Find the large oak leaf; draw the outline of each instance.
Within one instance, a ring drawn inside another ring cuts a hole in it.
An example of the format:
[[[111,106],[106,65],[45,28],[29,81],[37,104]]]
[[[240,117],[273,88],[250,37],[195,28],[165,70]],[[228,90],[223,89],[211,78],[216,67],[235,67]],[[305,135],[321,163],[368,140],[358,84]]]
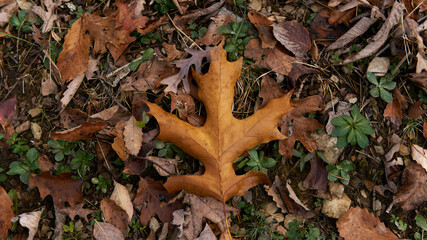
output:
[[[233,162],[244,152],[260,144],[274,140],[287,138],[277,129],[278,119],[293,109],[290,103],[291,93],[270,101],[267,105],[248,118],[240,120],[233,117],[232,108],[235,84],[241,73],[242,63],[242,58],[235,62],[227,62],[226,53],[221,44],[217,49],[211,51],[211,65],[207,74],[201,75],[193,71],[194,78],[198,85],[198,96],[205,105],[207,116],[206,123],[201,127],[195,127],[179,119],[174,115],[165,111],[155,104],[147,102],[150,108],[149,113],[156,118],[160,126],[160,132],[158,139],[165,142],[171,142],[202,162],[205,167],[205,172],[202,176],[190,175],[169,177],[164,187],[170,192],[175,192],[185,189],[192,193],[204,196],[209,196],[224,202],[234,196],[239,196],[245,194],[247,190],[262,182],[269,182],[267,177],[264,173],[251,171],[243,175],[236,175],[233,168]]]

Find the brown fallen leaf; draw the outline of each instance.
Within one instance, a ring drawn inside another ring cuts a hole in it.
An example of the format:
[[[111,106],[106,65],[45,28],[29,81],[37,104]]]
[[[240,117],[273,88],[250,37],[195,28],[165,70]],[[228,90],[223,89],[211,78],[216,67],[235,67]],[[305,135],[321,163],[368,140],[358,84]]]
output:
[[[292,63],[294,60],[294,58],[287,54],[285,52],[279,45],[272,49],[262,49],[261,43],[259,39],[253,39],[249,41],[249,42],[244,53],[245,57],[253,59],[259,67],[268,69],[280,74],[284,75],[288,75],[292,68]]]
[[[325,46],[329,46],[333,41],[330,40],[335,40],[342,36],[347,30],[341,25],[334,26],[328,23],[328,20],[330,16],[331,12],[329,9],[325,8],[318,13],[310,26],[310,31],[312,35],[312,39],[316,41],[316,44]]]
[[[422,203],[427,200],[427,173],[425,169],[421,165],[417,163],[412,163],[404,169],[402,176],[402,185],[394,195],[393,198],[393,204],[399,204],[404,211],[409,211],[415,208]]]
[[[50,137],[51,139],[56,140],[76,141],[77,140],[88,137],[89,135],[97,132],[105,128],[107,123],[103,122],[99,122],[93,123],[86,122],[79,126],[74,128],[58,132],[53,132]]]
[[[114,189],[110,197],[110,199],[114,201],[120,207],[125,210],[128,216],[128,222],[130,222],[133,216],[133,212],[134,212],[133,206],[129,192],[126,188],[126,187],[119,183],[115,181],[114,182]]]
[[[274,79],[267,75],[262,78],[260,92],[258,96],[263,99],[261,106],[262,107],[264,107],[270,100],[284,96],[287,92],[283,91]]]
[[[4,27],[9,21],[9,20],[13,13],[17,11],[18,9],[18,5],[16,1],[12,1],[3,6],[0,10],[0,27]],[[1,33],[0,32],[0,37],[6,36]],[[3,30],[0,31],[4,32]]]
[[[11,208],[13,205],[13,203],[10,199],[6,191],[0,185],[0,238],[2,238],[6,239],[8,232],[12,225],[10,220],[14,217],[14,214]]]
[[[297,100],[292,100],[291,104],[295,109],[291,111],[287,114],[283,116],[280,120],[278,124],[281,129],[281,133],[289,137],[283,140],[279,140],[279,153],[283,155],[285,158],[290,159],[293,154],[293,150],[296,140],[300,141],[309,152],[312,152],[317,149],[317,145],[316,141],[311,138],[309,134],[320,128],[324,126],[315,119],[309,118],[302,116],[302,114],[312,112],[318,111],[323,109],[323,105],[322,100],[320,96],[316,95],[317,96],[311,96],[303,99]]]
[[[6,129],[7,125],[11,124],[10,120],[14,115],[16,111],[17,100],[16,97],[13,97],[0,103],[0,123],[3,128]]]
[[[140,127],[136,126],[136,120],[132,115],[129,120],[128,120],[123,132],[124,139],[125,145],[128,150],[130,154],[137,155],[138,155],[142,145],[143,135],[142,129]]]
[[[228,219],[231,213],[235,215],[239,213],[239,210],[235,208],[228,205],[225,205],[221,202],[209,197],[201,197],[196,195],[190,194],[186,194],[183,199],[183,203],[190,205],[186,210],[181,209],[176,211],[174,211],[172,224],[177,225],[180,230],[181,234],[185,236],[188,239],[196,239],[202,231],[203,223],[203,219],[208,219],[217,225],[222,233],[221,239],[225,239],[223,237],[229,233],[227,231],[226,218]]]
[[[242,58],[235,62],[230,63],[226,59],[226,52],[221,45],[211,52],[211,65],[207,74],[200,75],[193,71],[194,78],[198,85],[198,96],[205,105],[207,116],[205,125],[201,127],[194,127],[178,118],[172,114],[168,113],[155,104],[147,102],[150,108],[149,113],[155,117],[160,127],[160,133],[157,138],[164,142],[172,142],[187,153],[202,162],[205,167],[205,172],[202,176],[190,175],[169,177],[164,187],[171,193],[185,189],[190,193],[212,197],[220,201],[225,202],[233,196],[243,195],[252,187],[262,182],[269,182],[265,174],[251,171],[243,175],[236,175],[233,168],[233,162],[245,151],[250,149],[263,142],[268,142],[275,139],[281,139],[285,138],[276,128],[279,118],[291,110],[290,101],[291,92],[278,99],[271,100],[268,105],[258,111],[250,117],[240,120],[233,117],[230,107],[233,101],[235,84],[241,72]],[[173,125],[173,130],[169,127]]]
[[[37,187],[39,191],[42,198],[44,198],[48,195],[52,196],[55,206],[63,209],[65,202],[68,202],[72,207],[76,204],[83,201],[82,191],[83,179],[75,179],[71,178],[71,173],[63,173],[56,176],[52,176],[47,172],[37,175],[32,173],[29,179],[29,187]]]
[[[209,25],[206,34],[197,42],[201,45],[209,46],[212,45],[216,46],[222,40],[223,36],[223,34],[219,31],[219,27],[222,26],[226,26],[229,22],[233,22],[233,16],[228,14],[223,14],[210,18],[213,20]]]
[[[363,209],[359,207],[353,207],[346,213],[337,221],[337,225],[340,236],[345,239],[370,240],[374,239],[377,240],[394,240],[399,239],[389,229],[385,227],[384,223],[380,222],[380,220],[371,213],[369,213],[367,209]]]
[[[407,101],[403,95],[400,92],[398,88],[394,88],[394,97],[392,102],[387,104],[383,114],[384,118],[392,123],[393,128],[398,129],[399,129],[400,126],[402,122],[403,117],[402,110],[403,109],[407,108]]]
[[[142,225],[145,226],[149,223],[150,218],[155,214],[156,214],[162,222],[172,222],[172,214],[174,210],[182,208],[182,204],[178,201],[170,204],[164,205],[166,203],[171,199],[171,195],[167,192],[162,183],[154,180],[150,178],[141,178],[139,184],[138,190],[136,195],[133,201],[134,207],[141,212],[140,220]]]
[[[128,229],[129,219],[128,215],[124,209],[123,209],[119,206],[112,200],[108,198],[104,198],[101,202],[101,206],[100,207],[104,216],[104,218],[106,222],[111,224],[121,231],[125,237],[126,235],[127,237]]]
[[[327,190],[329,181],[327,177],[328,176],[328,172],[327,172],[323,163],[317,156],[314,156],[310,161],[310,171],[303,183],[304,187],[309,189],[322,190]]]
[[[94,236],[96,240],[123,240],[125,239],[122,232],[114,226],[111,224],[103,222],[95,222],[93,233]]]
[[[145,170],[147,166],[147,162],[146,160],[142,158],[130,156],[125,162],[124,165],[124,169],[122,173],[128,174],[131,175],[139,175]]]
[[[37,160],[40,165],[39,169],[43,171],[50,171],[48,170],[52,169],[53,165],[49,158],[50,157],[48,157],[44,154],[40,154],[39,159]]]
[[[148,157],[144,157],[144,159],[148,160],[153,163],[154,163],[154,167],[161,177],[162,176],[166,176],[175,175],[177,164],[178,166],[178,160],[174,159],[170,159],[157,157],[151,156],[146,156]]]
[[[338,39],[326,48],[329,50],[339,49],[345,46],[352,41],[358,37],[362,35],[368,30],[370,29],[371,25],[375,23],[378,20],[375,18],[364,17],[361,19],[350,29]]]
[[[389,15],[385,22],[381,28],[366,46],[359,52],[346,58],[343,62],[344,65],[367,57],[377,52],[383,45],[388,38],[389,33],[395,25],[399,23],[404,12],[405,8],[404,3],[395,2]]]
[[[337,9],[335,9],[331,14],[328,20],[328,23],[335,26],[338,24],[343,24],[348,25],[348,22],[352,19],[353,19],[356,13],[356,9],[355,8],[344,10],[343,10],[339,8]]]
[[[46,33],[52,29],[54,23],[59,17],[58,15],[54,13],[55,9],[60,6],[64,2],[68,2],[68,0],[61,0],[57,1],[47,0],[43,0],[43,5],[46,9],[47,10],[44,9],[40,6],[34,6],[32,10],[37,15],[42,18],[43,22],[42,29],[42,33]]]
[[[277,42],[275,37],[273,34],[273,26],[272,26],[274,22],[270,20],[265,16],[259,13],[254,10],[252,10],[248,13],[248,17],[251,23],[255,25],[255,26],[258,30],[260,39],[261,39],[263,49],[268,48],[274,48]]]
[[[97,212],[94,210],[88,209],[83,207],[85,203],[79,203],[72,207],[67,207],[59,209],[58,211],[67,215],[72,219],[70,220],[74,220],[75,216],[80,216],[78,217],[85,219],[88,223],[88,220],[87,216]]]
[[[427,119],[424,119],[423,130],[423,135],[426,140],[427,138]]]
[[[411,147],[411,155],[412,159],[416,161],[418,163],[427,171],[427,149],[423,149],[422,147],[415,144],[414,143]]]
[[[412,119],[416,119],[417,118],[421,115],[427,113],[427,110],[420,109],[420,106],[424,103],[420,100],[418,100],[409,107],[408,112],[408,117]]]
[[[167,57],[164,59],[161,60],[168,61],[172,61],[176,59],[179,59],[184,53],[176,49],[176,46],[173,44],[168,44],[165,42],[163,42],[162,45],[165,50]]]
[[[309,67],[304,64],[296,62],[295,61],[292,65],[292,69],[288,76],[287,76],[289,80],[290,86],[294,88],[299,77],[306,75],[311,74],[319,73],[319,70],[315,69],[316,68]]]
[[[416,73],[408,74],[408,79],[414,83],[418,86],[422,88],[426,93],[427,91],[427,71],[424,71],[418,74]]]
[[[311,41],[310,36],[308,31],[301,23],[294,21],[285,21],[277,24],[273,24],[273,33],[276,38],[283,46],[294,54],[298,58],[296,59],[301,59],[311,48]]]

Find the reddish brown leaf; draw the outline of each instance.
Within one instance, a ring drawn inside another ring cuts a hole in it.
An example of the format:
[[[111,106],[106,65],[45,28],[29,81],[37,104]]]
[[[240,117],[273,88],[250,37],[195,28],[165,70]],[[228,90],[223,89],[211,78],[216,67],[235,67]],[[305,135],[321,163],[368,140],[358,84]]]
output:
[[[397,87],[394,90],[394,97],[392,102],[387,104],[383,115],[385,119],[390,121],[395,129],[399,129],[400,126],[402,122],[403,116],[402,112],[402,108],[406,108],[407,106],[407,102],[405,98],[400,92]]]
[[[311,41],[310,36],[308,31],[301,23],[294,21],[285,21],[278,24],[273,24],[273,31],[274,35],[279,42],[287,49],[293,53],[300,60],[311,48]]]
[[[101,206],[100,207],[103,213],[105,221],[108,223],[112,224],[114,226],[122,232],[124,236],[127,236],[128,230],[129,219],[128,215],[124,209],[123,209],[119,206],[112,200],[108,198],[104,198],[101,202]]]
[[[285,158],[289,159],[292,157],[294,145],[296,140],[300,141],[308,151],[312,152],[317,149],[317,143],[309,135],[309,134],[320,128],[323,128],[323,125],[319,123],[316,119],[308,118],[301,115],[307,113],[318,111],[323,109],[323,105],[322,100],[320,96],[312,96],[299,100],[292,100],[291,104],[295,109],[283,116],[280,120],[278,125],[279,125],[281,129],[281,133],[289,137],[279,141],[279,151]]]
[[[373,214],[369,213],[367,209],[363,209],[359,207],[352,208],[346,213],[337,221],[337,225],[340,236],[346,239],[369,240],[375,239],[376,240],[392,240],[399,239],[376,217]]]
[[[211,18],[213,20],[209,25],[207,31],[207,32],[198,42],[202,45],[207,45],[205,46],[214,45],[218,45],[218,43],[222,40],[223,36],[223,34],[219,31],[219,27],[222,26],[226,26],[229,22],[233,22],[233,16],[228,14],[222,14],[224,15],[219,15]]]
[[[87,216],[96,212],[95,210],[87,209],[88,208],[83,208],[84,204],[85,203],[80,203],[78,204],[77,204],[73,207],[68,207],[60,209],[59,208],[59,212],[63,213],[67,215],[72,219],[70,220],[74,220],[75,216],[79,216],[79,217],[84,219],[88,222]]]
[[[310,171],[309,173],[305,179],[303,184],[305,188],[319,190],[327,190],[329,181],[327,177],[329,175],[328,174],[322,161],[316,156],[314,156],[310,161]],[[308,153],[311,154],[313,153]]]
[[[143,226],[147,225],[152,215],[156,214],[162,222],[168,222],[172,221],[172,215],[173,211],[179,209],[183,207],[181,203],[176,201],[176,202],[166,205],[164,203],[168,202],[171,196],[166,190],[161,182],[155,181],[150,178],[141,178],[139,183],[139,187],[133,203],[136,208],[141,211],[140,220]]]
[[[13,204],[8,195],[6,191],[0,185],[0,238],[5,239],[8,233],[8,231],[11,227],[12,225],[10,219],[14,217],[14,214],[11,208]]]
[[[55,206],[63,208],[66,201],[73,207],[75,204],[83,201],[82,192],[82,186],[84,181],[81,179],[75,179],[71,178],[72,173],[63,173],[57,176],[52,176],[47,172],[37,175],[32,173],[29,179],[29,187],[37,187],[39,191],[42,198],[44,198],[48,195],[52,196]]]
[[[123,135],[124,129],[127,123],[126,121],[120,121],[119,124],[118,122],[112,132],[116,137],[115,136],[114,141],[112,145],[113,150],[116,152],[120,159],[121,159],[124,161],[126,161],[128,159],[129,155],[125,146],[124,136]]]
[[[135,157],[130,157],[125,161],[123,173],[131,175],[139,175],[146,169],[147,165],[146,160],[144,159],[139,158]]]
[[[408,74],[409,77],[408,78],[418,86],[422,88],[423,88],[424,91],[427,92],[427,71],[422,71],[424,72],[418,73]]]
[[[393,198],[393,204],[399,204],[404,211],[408,211],[413,209],[422,203],[427,200],[427,173],[425,169],[419,164],[414,162],[404,169],[402,176],[402,185],[394,195]]]
[[[352,19],[354,16],[356,12],[356,8],[348,9],[349,10],[342,11],[338,8],[332,12],[328,20],[328,23],[334,26],[335,26],[338,24],[343,24],[341,23],[348,24],[348,21]]]
[[[6,128],[7,125],[10,124],[10,120],[13,116],[15,114],[17,101],[16,97],[12,97],[7,100],[0,103],[0,123],[3,128]]]
[[[165,42],[163,42],[162,45],[165,50],[167,57],[164,59],[161,60],[168,61],[173,61],[173,60],[181,58],[181,57],[184,53],[176,49],[176,46],[173,44],[168,44]]]
[[[408,117],[412,119],[416,119],[417,118],[421,115],[427,112],[427,110],[420,109],[420,106],[424,103],[420,100],[418,100],[418,101],[411,105],[408,110]]]
[[[309,67],[304,64],[298,63],[293,63],[292,65],[292,69],[288,76],[288,77],[291,87],[295,87],[297,81],[299,77],[310,74],[319,73],[319,70]]]
[[[244,55],[245,57],[253,59],[259,67],[268,69],[280,74],[287,75],[289,74],[292,68],[292,63],[294,60],[294,58],[285,53],[286,52],[277,45],[272,49],[264,49],[261,47],[261,43],[259,39],[251,39],[246,47]]]
[[[270,20],[265,16],[259,13],[254,10],[251,10],[248,14],[249,19],[251,23],[255,25],[255,26],[258,30],[259,34],[262,44],[262,48],[274,48],[277,42],[273,34],[273,26],[272,28],[273,21]]]
[[[286,94],[286,92],[282,90],[275,80],[267,75],[262,78],[261,84],[261,88],[260,92],[258,96],[263,99],[261,106],[262,107],[264,107],[269,101],[273,99],[278,98]]]
[[[51,139],[56,140],[61,139],[59,140],[74,141],[88,137],[89,135],[101,130],[105,128],[107,123],[103,122],[99,122],[93,123],[86,122],[79,126],[74,128],[63,131],[57,132],[53,132],[50,137]]]
[[[423,135],[426,140],[427,138],[427,119],[424,119],[423,130]]]
[[[53,166],[52,162],[50,161],[49,157],[48,157],[44,154],[40,154],[40,156],[38,160],[38,162],[40,165],[39,169],[43,171],[49,171]]]
[[[328,21],[331,11],[326,8],[325,8],[318,13],[310,26],[310,31],[313,35],[312,36],[315,41],[316,39],[316,43],[325,46],[329,46],[333,41],[337,39],[343,34],[347,31],[346,30],[342,25],[338,25],[335,27],[328,23]]]

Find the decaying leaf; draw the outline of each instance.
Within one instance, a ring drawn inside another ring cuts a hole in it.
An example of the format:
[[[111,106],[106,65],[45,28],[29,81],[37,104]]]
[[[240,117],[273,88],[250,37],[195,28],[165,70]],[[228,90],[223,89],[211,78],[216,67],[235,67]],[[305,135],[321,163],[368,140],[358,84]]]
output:
[[[209,196],[224,202],[233,196],[243,195],[250,188],[262,182],[269,182],[265,174],[251,171],[243,175],[236,176],[232,164],[243,152],[252,148],[261,143],[277,139],[285,139],[276,127],[279,118],[291,110],[290,101],[291,92],[278,99],[271,100],[268,105],[258,111],[252,116],[242,120],[234,118],[231,111],[234,92],[234,86],[241,72],[242,59],[231,63],[226,60],[226,53],[221,44],[217,49],[211,51],[211,63],[208,74],[199,75],[194,70],[193,74],[198,86],[198,95],[205,105],[207,116],[206,124],[201,127],[194,127],[162,109],[155,104],[147,102],[150,109],[149,113],[155,117],[160,126],[160,132],[158,139],[165,142],[172,142],[180,148],[203,163],[205,170],[204,174],[200,176],[190,175],[169,177],[165,185],[169,192],[177,192],[185,188],[188,192],[204,196]],[[174,128],[170,129],[171,124]]]
[[[412,163],[404,169],[402,176],[402,185],[394,195],[393,198],[393,204],[399,204],[404,211],[408,211],[413,209],[422,203],[427,200],[427,173],[425,169],[421,165],[417,163]]]
[[[153,214],[157,214],[157,215],[162,222],[172,222],[172,215],[173,211],[177,209],[182,208],[182,204],[179,202],[175,202],[167,205],[163,205],[172,197],[166,190],[163,186],[161,182],[155,181],[150,178],[141,178],[139,183],[139,187],[137,193],[133,202],[135,208],[141,211],[140,221],[143,226],[147,225],[149,221]]]
[[[308,151],[312,152],[317,149],[317,143],[308,135],[311,133],[320,128],[324,126],[315,119],[305,117],[301,114],[322,110],[323,106],[322,100],[320,96],[316,95],[317,96],[312,96],[299,100],[292,100],[290,105],[294,107],[294,109],[280,119],[279,124],[281,128],[281,133],[289,137],[279,141],[279,153],[285,157],[289,159],[292,157],[294,147],[296,140],[300,141]]]
[[[161,176],[167,176],[174,175],[176,171],[176,166],[178,165],[178,161],[175,159],[169,159],[151,156],[148,156],[144,158],[148,160],[153,163],[154,163],[154,167]]]
[[[226,26],[229,22],[233,22],[233,16],[228,14],[222,14],[211,18],[213,20],[209,25],[206,34],[198,41],[201,45],[205,45],[207,46],[212,45],[216,45],[222,40],[223,36],[223,34],[219,31],[219,27],[222,26]]]
[[[111,224],[103,222],[96,222],[94,226],[93,234],[96,240],[123,240],[125,239],[122,232],[114,226]]]
[[[276,38],[284,47],[290,51],[300,60],[311,48],[311,41],[310,36],[308,31],[301,23],[294,21],[285,21],[277,24],[273,24],[273,33]]]
[[[27,240],[32,240],[37,232],[38,231],[39,223],[42,213],[44,209],[41,210],[33,212],[25,213],[15,217],[10,221],[14,222],[19,221],[20,225],[28,229],[28,235]]]
[[[251,39],[248,44],[245,51],[244,56],[253,59],[259,67],[268,69],[280,74],[284,75],[288,75],[292,68],[292,63],[295,59],[284,52],[279,45],[272,49],[262,49],[261,43],[259,39]]]
[[[10,124],[10,121],[14,114],[15,114],[17,101],[16,97],[12,97],[7,100],[0,103],[0,122],[1,126],[5,129],[8,124]]]
[[[101,206],[100,207],[104,216],[104,218],[106,222],[111,224],[121,231],[125,237],[126,235],[127,237],[128,229],[129,219],[128,215],[124,209],[123,209],[119,206],[112,200],[108,198],[104,198],[101,202]]]
[[[46,10],[45,10],[40,6],[34,6],[32,10],[35,13],[40,17],[41,17],[43,21],[42,30],[41,28],[43,34],[49,31],[53,27],[54,21],[58,19],[59,17],[58,15],[54,14],[55,9],[63,3],[68,1],[70,0],[61,0],[57,1],[47,0],[43,0],[43,5],[45,6]]]
[[[200,234],[198,238],[194,239],[197,240],[217,240],[216,236],[214,234],[208,224],[206,224],[204,229],[203,230]]]
[[[0,185],[0,238],[6,238],[8,231],[11,227],[12,225],[10,220],[14,217],[14,214],[11,208],[13,206],[13,202],[10,199],[6,191]]]
[[[408,112],[408,117],[412,119],[416,119],[417,118],[421,115],[427,113],[427,110],[420,109],[420,106],[424,103],[420,100],[418,100],[409,107]]]
[[[142,145],[143,135],[142,129],[140,127],[136,126],[136,120],[132,115],[124,128],[123,134],[124,138],[125,145],[129,152],[130,153],[134,155],[138,155],[139,152]]]
[[[9,21],[10,18],[15,11],[18,10],[18,5],[16,1],[12,1],[10,2],[4,6],[1,7],[0,12],[0,27],[4,27]],[[0,37],[5,35],[0,33]]]
[[[203,219],[208,219],[217,225],[223,234],[227,234],[226,218],[230,218],[229,217],[231,213],[238,214],[239,210],[228,205],[225,205],[221,202],[209,197],[200,197],[196,195],[190,194],[186,194],[184,198],[183,203],[189,204],[189,208],[185,211],[181,209],[174,212],[172,224],[178,225],[181,233],[187,240],[194,239],[201,233],[203,225]]]
[[[427,149],[423,149],[422,147],[415,144],[414,143],[411,147],[411,153],[412,159],[416,161],[418,163],[427,171]]]
[[[398,88],[394,88],[394,97],[392,102],[387,104],[387,105],[384,111],[384,118],[390,121],[395,129],[399,129],[400,126],[402,122],[403,117],[402,110],[403,109],[407,108],[407,102],[405,98],[400,92]]]
[[[56,140],[61,139],[59,140],[75,141],[89,136],[89,135],[99,131],[105,128],[107,124],[103,122],[99,122],[93,123],[86,122],[81,125],[77,127],[70,129],[58,132],[53,132],[50,137],[51,139]]]
[[[423,135],[426,140],[427,138],[427,119],[424,119],[423,130]]]
[[[58,211],[67,215],[72,219],[70,220],[74,220],[75,216],[79,216],[80,218],[85,219],[88,223],[88,219],[87,216],[96,212],[95,210],[87,209],[88,208],[83,208],[84,204],[85,203],[79,203],[72,207],[68,207],[60,209]]]
[[[385,227],[384,223],[380,222],[380,220],[371,213],[369,213],[367,209],[363,209],[359,207],[352,208],[346,213],[337,221],[337,225],[340,236],[346,239],[371,240],[373,239],[378,240],[392,240],[399,239],[389,229]]]
[[[29,179],[29,187],[37,187],[39,191],[42,198],[44,198],[48,195],[52,196],[55,206],[63,209],[65,202],[68,202],[72,207],[76,204],[83,201],[82,191],[83,179],[72,179],[70,173],[63,173],[56,176],[52,176],[47,172],[37,175],[32,173]]]
[[[383,45],[388,38],[389,33],[394,26],[400,22],[405,9],[404,3],[395,2],[389,15],[385,22],[381,28],[373,38],[372,38],[370,43],[363,49],[359,52],[355,54],[350,56],[344,60],[342,64],[347,64],[369,56],[378,51]]]
[[[375,23],[377,19],[374,18],[364,17],[361,19],[350,29],[338,39],[333,43],[327,47],[327,50],[330,50],[339,49],[343,47],[358,37],[362,35],[369,29],[371,25]]]
[[[268,48],[274,48],[277,42],[274,35],[273,34],[273,21],[270,20],[265,16],[259,13],[254,10],[252,10],[248,13],[248,17],[251,23],[255,25],[258,30],[260,38],[262,43],[262,47],[263,49]]]
[[[314,156],[310,161],[310,171],[303,183],[304,187],[309,189],[322,190],[327,190],[328,185],[329,181],[327,177],[328,176],[328,172],[327,172],[323,163],[317,156]]]
[[[114,182],[114,188],[113,192],[110,197],[111,201],[112,200],[119,206],[127,212],[128,218],[129,222],[130,222],[133,216],[133,212],[134,212],[132,201],[128,191],[125,186],[115,181]]]
[[[310,26],[310,31],[312,34],[312,39],[315,40],[318,45],[320,45],[329,46],[332,42],[329,40],[335,40],[337,39],[344,34],[347,30],[341,25],[334,26],[328,23],[328,20],[330,16],[331,12],[332,11],[326,8],[325,8],[318,13]]]

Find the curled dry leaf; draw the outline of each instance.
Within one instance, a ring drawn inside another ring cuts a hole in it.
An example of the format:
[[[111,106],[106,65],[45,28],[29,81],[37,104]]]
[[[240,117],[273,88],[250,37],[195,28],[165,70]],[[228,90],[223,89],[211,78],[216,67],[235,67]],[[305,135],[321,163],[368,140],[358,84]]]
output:
[[[139,183],[139,187],[137,193],[133,202],[135,208],[141,211],[140,221],[143,226],[148,225],[149,221],[153,214],[157,214],[157,215],[162,222],[172,222],[172,213],[177,209],[182,208],[182,204],[176,201],[170,204],[164,205],[170,200],[171,196],[166,190],[163,186],[161,182],[155,181],[150,178],[141,178]]]
[[[380,220],[371,213],[369,213],[367,209],[363,209],[359,207],[352,208],[346,213],[337,221],[337,225],[340,236],[346,239],[371,240],[373,239],[378,240],[392,240],[399,239],[389,229],[385,227],[384,223],[380,222]]]
[[[32,240],[37,232],[38,231],[39,223],[41,216],[41,215],[44,210],[44,209],[41,210],[33,212],[25,213],[15,217],[10,221],[14,222],[19,221],[20,225],[28,229],[28,233],[27,240]]]
[[[299,100],[292,100],[290,105],[295,108],[287,114],[283,116],[280,120],[278,125],[281,127],[281,133],[289,137],[279,141],[279,153],[285,157],[289,159],[292,157],[294,147],[296,140],[300,141],[308,151],[312,152],[317,149],[317,145],[316,141],[311,138],[309,134],[320,128],[324,127],[315,119],[305,117],[301,114],[318,111],[323,109],[323,105],[322,100],[320,96],[316,95],[317,96],[312,96]]]
[[[122,232],[114,226],[111,224],[103,222],[96,222],[94,226],[94,229],[93,234],[95,239],[98,240],[123,240],[125,239]]]
[[[129,120],[128,120],[123,132],[124,139],[125,145],[128,150],[130,154],[137,155],[138,155],[142,145],[143,135],[142,129],[140,127],[136,126],[136,121],[135,117],[131,116]]]
[[[13,202],[10,199],[6,191],[0,185],[0,238],[6,238],[8,231],[11,227],[12,225],[10,220],[14,217],[14,214],[11,208],[13,206]]]
[[[112,200],[119,206],[127,212],[128,218],[129,222],[130,222],[133,216],[134,208],[133,210],[133,205],[128,191],[125,186],[115,181],[114,182],[114,188],[113,192],[110,197],[111,201]]]
[[[236,175],[233,168],[233,162],[244,152],[262,143],[285,138],[276,128],[278,119],[293,109],[290,105],[290,93],[278,99],[271,100],[268,105],[258,111],[252,116],[242,120],[235,119],[230,108],[233,101],[235,84],[241,73],[242,59],[231,63],[226,60],[226,53],[221,44],[217,49],[211,51],[211,63],[208,74],[199,75],[194,70],[193,74],[198,86],[198,96],[205,105],[207,116],[205,125],[201,127],[194,127],[178,118],[172,114],[168,113],[155,104],[147,102],[150,108],[149,113],[155,117],[160,126],[160,132],[158,139],[164,142],[172,142],[187,153],[202,162],[205,167],[205,172],[202,176],[190,175],[169,177],[165,185],[169,192],[176,192],[185,189],[189,192],[204,196],[209,196],[224,202],[234,196],[243,195],[252,187],[262,182],[269,182],[265,174],[251,171],[243,175]],[[173,130],[169,127],[173,125]]]
[[[402,185],[394,195],[393,198],[393,204],[399,204],[404,211],[409,211],[415,208],[422,203],[427,200],[427,173],[425,169],[421,165],[417,163],[413,163],[404,169],[402,176]]]
[[[102,122],[91,123],[87,122],[79,126],[74,128],[63,131],[57,132],[53,132],[50,137],[51,139],[56,140],[76,141],[77,140],[88,137],[92,134],[97,132],[105,128],[106,127],[106,123]]]
[[[190,194],[186,194],[184,198],[183,203],[189,204],[189,208],[185,211],[181,209],[174,212],[172,224],[177,225],[181,231],[181,234],[185,236],[188,239],[195,239],[201,233],[203,226],[203,219],[208,219],[214,223],[217,224],[223,236],[221,238],[228,234],[227,230],[226,219],[224,218],[228,218],[232,212],[234,215],[239,213],[239,210],[235,208],[209,197],[201,197],[196,195]]]
[[[355,54],[350,56],[344,60],[342,64],[347,64],[367,57],[378,51],[383,45],[388,38],[389,33],[396,24],[398,24],[402,17],[405,9],[404,3],[395,2],[389,15],[385,22],[381,28],[373,38],[372,38],[370,43],[363,49],[359,52]]]
[[[119,206],[112,200],[108,198],[104,198],[101,202],[101,206],[100,207],[104,216],[104,218],[106,222],[111,224],[121,231],[124,236],[127,236],[128,230],[128,224],[130,223],[128,215],[124,209],[123,209]]]
[[[294,21],[285,21],[277,24],[273,24],[273,33],[276,38],[284,47],[290,51],[300,60],[311,48],[311,41],[310,36],[308,31],[301,23]]]
[[[48,195],[52,196],[55,206],[63,209],[65,202],[68,202],[72,207],[76,204],[83,201],[82,192],[82,186],[84,181],[81,179],[72,179],[70,173],[63,173],[56,176],[52,176],[47,172],[37,175],[32,173],[29,179],[29,187],[37,187],[39,191],[42,198],[44,198]]]
[[[268,69],[280,74],[284,75],[288,75],[291,71],[294,58],[285,53],[285,51],[278,46],[272,49],[262,49],[261,43],[259,39],[253,39],[249,41],[249,42],[244,53],[245,57],[253,59],[259,67]]]
[[[262,47],[263,49],[268,48],[274,48],[277,42],[275,37],[273,34],[273,21],[270,20],[265,16],[259,13],[254,10],[252,10],[248,13],[248,17],[251,23],[255,25],[255,26],[258,30],[260,38],[262,43]]]

